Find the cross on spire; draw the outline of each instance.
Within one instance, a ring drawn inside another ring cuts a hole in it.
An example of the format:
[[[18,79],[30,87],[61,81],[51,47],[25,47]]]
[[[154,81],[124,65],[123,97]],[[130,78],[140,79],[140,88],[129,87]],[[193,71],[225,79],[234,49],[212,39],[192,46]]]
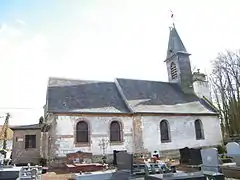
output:
[[[173,27],[175,27],[174,18],[174,14],[172,10],[170,10],[172,23]]]

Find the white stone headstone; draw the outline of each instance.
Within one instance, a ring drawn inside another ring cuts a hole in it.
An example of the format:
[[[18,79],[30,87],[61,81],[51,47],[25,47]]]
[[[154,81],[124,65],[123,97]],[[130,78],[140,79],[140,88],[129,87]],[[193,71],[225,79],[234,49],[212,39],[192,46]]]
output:
[[[234,142],[230,142],[226,145],[227,151],[227,155],[231,157],[232,157],[235,162],[237,166],[240,166],[240,145],[238,143]]]
[[[240,145],[238,143],[234,142],[229,142],[226,146],[228,156],[229,155],[239,155],[240,157]]]
[[[201,151],[202,163],[203,161],[202,166],[202,170],[204,171],[208,171],[219,172],[219,165],[218,152],[216,148],[209,148],[207,149],[202,149]]]

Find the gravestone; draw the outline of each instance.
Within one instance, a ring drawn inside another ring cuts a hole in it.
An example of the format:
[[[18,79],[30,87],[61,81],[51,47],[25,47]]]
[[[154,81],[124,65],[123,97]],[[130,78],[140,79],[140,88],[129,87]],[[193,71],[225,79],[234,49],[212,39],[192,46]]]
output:
[[[202,165],[202,171],[218,172],[220,171],[219,169],[219,165],[218,152],[216,148],[209,148],[207,149],[203,149],[201,150],[202,162],[203,162]]]
[[[113,165],[117,165],[117,153],[122,152],[128,152],[125,150],[120,151],[116,150],[113,150]]]
[[[84,162],[83,161],[87,163],[91,163],[92,161],[92,153],[90,153],[78,151],[79,152],[72,153],[68,153],[67,156],[67,164],[80,163]]]
[[[200,165],[202,162],[201,154],[200,149],[197,149],[185,147],[186,148],[180,149],[180,162],[181,164],[194,165]]]
[[[123,151],[116,153],[117,168],[118,170],[112,175],[111,180],[129,180],[131,176],[133,168],[133,155]]]
[[[226,146],[227,151],[227,155],[233,158],[237,166],[240,166],[240,145],[238,143],[234,142],[229,142]]]
[[[133,167],[133,155],[126,152],[125,152],[121,151],[123,152],[118,152],[116,155],[117,162],[117,166],[118,170],[129,170],[131,171]]]

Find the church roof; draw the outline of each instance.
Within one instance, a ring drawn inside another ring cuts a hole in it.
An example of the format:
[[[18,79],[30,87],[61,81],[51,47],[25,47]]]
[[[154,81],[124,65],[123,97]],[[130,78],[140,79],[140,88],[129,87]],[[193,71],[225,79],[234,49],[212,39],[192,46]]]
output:
[[[10,129],[13,130],[30,130],[41,129],[41,125],[39,124],[31,124],[29,125],[14,126],[11,126]]]
[[[205,101],[201,100],[194,94],[189,95],[184,93],[177,84],[173,83],[154,81],[123,79],[116,79],[115,82],[87,81],[56,78],[50,78],[49,81],[47,93],[47,102],[46,107],[48,112],[71,113],[75,112],[86,113],[178,113],[201,114],[215,114],[214,110],[207,106]]]
[[[114,82],[89,81],[84,80],[76,80],[57,78],[50,78],[49,80],[47,96],[47,105],[48,111],[53,112],[98,112],[125,113],[129,112],[129,111],[121,97]]]

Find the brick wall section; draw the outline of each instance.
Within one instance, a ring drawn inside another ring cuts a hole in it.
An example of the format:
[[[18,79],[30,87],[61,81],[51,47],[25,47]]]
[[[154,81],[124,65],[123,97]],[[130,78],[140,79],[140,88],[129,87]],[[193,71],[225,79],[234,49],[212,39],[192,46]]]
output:
[[[63,159],[66,160],[66,157],[62,158],[60,157],[57,159],[56,153],[59,147],[58,143],[57,145],[56,143],[57,139],[56,130],[56,122],[57,116],[54,116],[54,118],[51,125],[52,125],[48,133],[48,162],[49,166],[53,165],[54,166],[62,166],[62,161]]]
[[[144,147],[142,135],[142,129],[141,116],[135,116],[137,117],[133,117],[133,134],[134,142],[133,146],[135,154],[136,153],[142,153],[144,151]]]
[[[41,150],[41,157],[45,159],[49,158],[48,157],[48,132],[42,132],[42,141],[41,145],[42,143]]]

